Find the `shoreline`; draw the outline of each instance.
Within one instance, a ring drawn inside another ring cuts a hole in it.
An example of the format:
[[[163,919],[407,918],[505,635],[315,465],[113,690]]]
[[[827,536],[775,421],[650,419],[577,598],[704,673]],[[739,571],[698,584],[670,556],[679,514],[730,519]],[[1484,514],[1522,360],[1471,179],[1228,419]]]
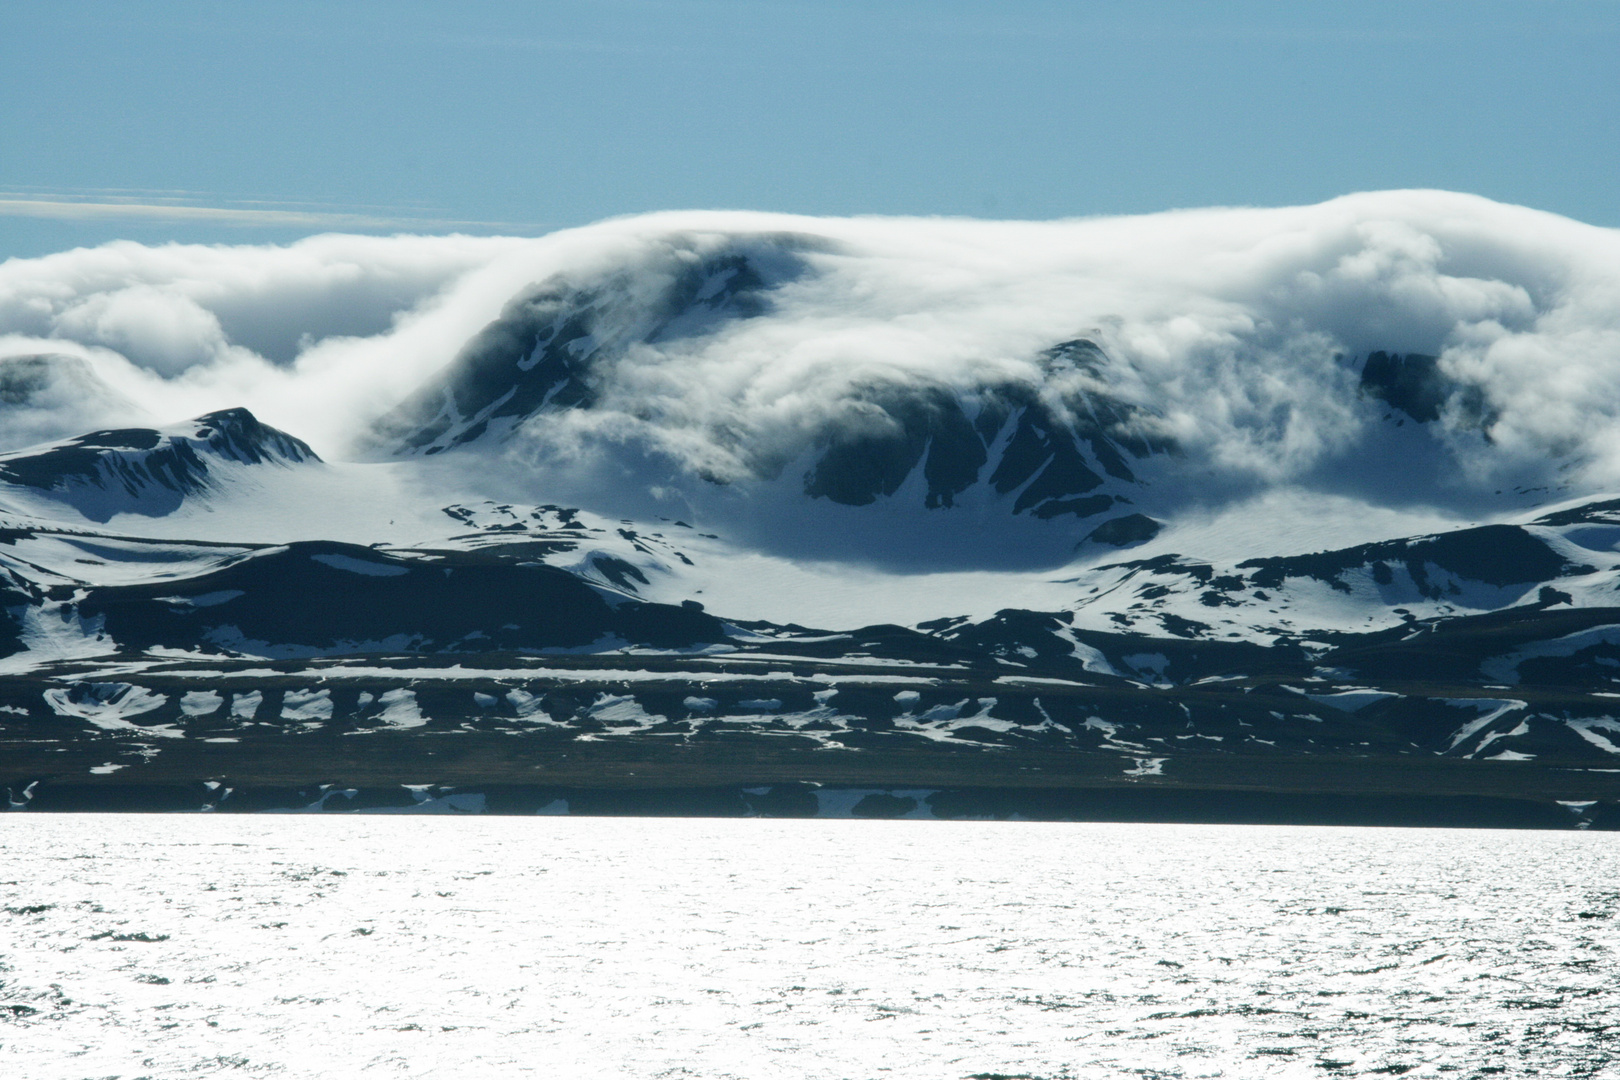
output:
[[[1343,825],[1620,830],[1620,772],[1577,761],[1498,762],[1422,757],[1286,757],[1198,754],[1145,758],[1114,753],[968,749],[842,750],[807,748],[779,738],[737,736],[701,742],[655,737],[543,741],[464,733],[461,737],[377,734],[342,741],[268,735],[225,745],[179,739],[162,754],[142,758],[139,744],[107,739],[68,747],[46,741],[0,741],[0,784],[17,812],[246,812],[567,814],[596,816],[821,817]]]

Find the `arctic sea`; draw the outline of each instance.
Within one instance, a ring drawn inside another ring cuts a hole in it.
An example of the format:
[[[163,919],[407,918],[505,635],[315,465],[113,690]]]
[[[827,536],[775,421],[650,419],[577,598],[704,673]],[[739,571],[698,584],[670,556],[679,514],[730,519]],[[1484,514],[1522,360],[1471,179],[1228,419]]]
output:
[[[1620,1077],[1620,835],[1584,833],[1038,823],[583,818],[265,817],[8,814],[0,823],[0,1076],[38,1079],[207,1077],[888,1078],[1058,1077]]]

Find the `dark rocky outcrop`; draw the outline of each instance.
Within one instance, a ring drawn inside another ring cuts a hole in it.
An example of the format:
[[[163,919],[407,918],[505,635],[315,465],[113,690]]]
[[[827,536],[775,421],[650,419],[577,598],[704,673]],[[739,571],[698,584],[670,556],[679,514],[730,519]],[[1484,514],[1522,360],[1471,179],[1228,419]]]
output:
[[[1087,541],[1106,544],[1116,547],[1122,547],[1151,540],[1158,535],[1161,527],[1157,521],[1143,514],[1131,514],[1104,522],[1086,537]]]
[[[507,563],[451,551],[430,559],[398,557],[360,546],[308,541],[270,550],[186,581],[91,588],[75,603],[79,616],[100,621],[106,633],[122,647],[140,649],[158,647],[277,656],[377,652],[493,652],[553,648],[584,648],[604,639],[671,648],[726,640],[723,624],[711,616],[687,607],[605,598],[601,591],[565,571],[524,561]]]

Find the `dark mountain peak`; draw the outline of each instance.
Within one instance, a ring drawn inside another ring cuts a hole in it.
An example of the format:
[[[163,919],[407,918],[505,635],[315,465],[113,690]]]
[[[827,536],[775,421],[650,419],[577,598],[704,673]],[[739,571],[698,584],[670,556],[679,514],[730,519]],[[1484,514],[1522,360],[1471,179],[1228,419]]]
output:
[[[39,395],[64,383],[71,389],[81,389],[98,381],[88,363],[81,358],[62,354],[34,354],[0,358],[0,405],[29,405]]]
[[[262,423],[247,408],[236,407],[205,414],[190,422],[196,426],[190,438],[204,443],[213,454],[249,464],[272,462],[290,464],[321,460],[306,443],[278,429]]]
[[[1053,372],[1069,369],[1079,370],[1100,378],[1107,361],[1107,355],[1097,343],[1087,338],[1077,338],[1054,345],[1041,354],[1042,365],[1045,370]]]
[[[309,446],[297,438],[262,423],[243,407],[214,412],[166,429],[136,428],[97,431],[56,443],[0,455],[0,481],[33,489],[68,503],[93,520],[104,522],[119,512],[161,516],[174,511],[185,497],[207,490],[215,481],[209,463],[290,465],[321,460]]]
[[[674,237],[643,261],[584,283],[566,274],[547,279],[510,300],[497,318],[472,338],[444,370],[375,424],[372,441],[389,454],[433,454],[492,435],[501,437],[544,408],[588,408],[596,398],[599,367],[638,344],[668,342],[712,332],[719,323],[762,316],[770,310],[772,290],[806,271],[802,251],[825,243],[794,236],[733,237],[715,250],[704,250],[696,238]]]
[[[1419,422],[1431,422],[1438,419],[1451,389],[1448,378],[1438,369],[1438,357],[1424,354],[1402,354],[1376,351],[1367,356],[1360,379],[1361,389],[1366,393],[1400,410]]]

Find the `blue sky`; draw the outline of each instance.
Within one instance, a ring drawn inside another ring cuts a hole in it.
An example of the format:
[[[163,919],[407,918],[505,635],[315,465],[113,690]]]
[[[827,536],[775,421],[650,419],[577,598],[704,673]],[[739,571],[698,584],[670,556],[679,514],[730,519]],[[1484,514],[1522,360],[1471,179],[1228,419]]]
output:
[[[1614,227],[1620,219],[1620,0],[1098,3],[1003,0],[999,3],[679,0],[391,2],[11,0],[0,6],[0,259],[116,239],[267,242],[323,231],[537,233],[619,214],[670,208],[749,208],[825,214],[907,214],[1042,218],[1213,205],[1285,205],[1375,188],[1436,187],[1472,192]]]

